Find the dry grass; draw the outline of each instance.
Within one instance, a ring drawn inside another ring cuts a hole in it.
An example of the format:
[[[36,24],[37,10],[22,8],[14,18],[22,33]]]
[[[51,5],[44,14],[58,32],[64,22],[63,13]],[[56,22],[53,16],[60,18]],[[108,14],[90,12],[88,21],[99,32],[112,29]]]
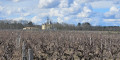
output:
[[[21,31],[17,30],[11,31],[2,31],[1,29],[0,34],[0,60],[5,60],[5,57],[12,60],[21,60],[22,42],[25,41],[26,41],[26,49],[31,48],[33,49],[34,53],[34,59],[45,60],[106,60],[119,60],[120,58],[120,39],[120,34],[114,33],[115,34],[110,34],[106,32],[102,32],[98,31],[99,32],[87,31],[88,32],[82,31]],[[20,38],[20,46],[18,46],[18,42],[16,42],[17,37],[18,38]],[[21,38],[19,37],[20,35],[21,37]]]

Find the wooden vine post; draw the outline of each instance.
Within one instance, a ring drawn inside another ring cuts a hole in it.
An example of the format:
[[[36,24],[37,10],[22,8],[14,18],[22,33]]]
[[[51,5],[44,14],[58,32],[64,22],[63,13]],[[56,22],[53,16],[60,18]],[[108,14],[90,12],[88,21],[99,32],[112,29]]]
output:
[[[23,42],[22,49],[22,60],[27,60],[26,53],[26,47],[25,42]]]
[[[33,53],[32,49],[28,49],[28,60],[33,60]]]

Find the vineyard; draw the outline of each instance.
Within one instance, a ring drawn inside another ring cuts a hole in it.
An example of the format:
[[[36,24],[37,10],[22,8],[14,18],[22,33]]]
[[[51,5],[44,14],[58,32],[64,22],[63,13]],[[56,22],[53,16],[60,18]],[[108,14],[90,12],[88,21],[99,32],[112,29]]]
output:
[[[96,31],[30,31],[12,30],[0,30],[0,60],[35,60],[120,60],[120,36],[119,32]],[[23,59],[24,58],[26,59]]]

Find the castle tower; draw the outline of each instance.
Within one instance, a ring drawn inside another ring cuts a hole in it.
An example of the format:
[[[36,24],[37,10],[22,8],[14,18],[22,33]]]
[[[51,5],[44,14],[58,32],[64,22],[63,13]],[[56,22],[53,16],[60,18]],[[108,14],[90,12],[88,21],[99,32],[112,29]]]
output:
[[[42,25],[42,30],[48,30],[52,29],[52,24],[51,20],[47,17],[47,22]]]

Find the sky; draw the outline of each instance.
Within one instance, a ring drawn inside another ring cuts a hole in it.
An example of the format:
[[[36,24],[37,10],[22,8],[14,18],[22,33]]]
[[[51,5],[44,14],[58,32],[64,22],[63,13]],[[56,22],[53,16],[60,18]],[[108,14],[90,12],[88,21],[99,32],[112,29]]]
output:
[[[97,26],[120,26],[120,0],[0,0],[0,20],[6,20],[4,19],[11,20],[15,20],[17,21],[22,20],[26,20],[34,22],[36,24],[42,24],[46,22],[47,17],[54,22],[65,23],[73,24],[77,25],[77,23],[81,23],[88,22],[92,24],[90,25]]]

